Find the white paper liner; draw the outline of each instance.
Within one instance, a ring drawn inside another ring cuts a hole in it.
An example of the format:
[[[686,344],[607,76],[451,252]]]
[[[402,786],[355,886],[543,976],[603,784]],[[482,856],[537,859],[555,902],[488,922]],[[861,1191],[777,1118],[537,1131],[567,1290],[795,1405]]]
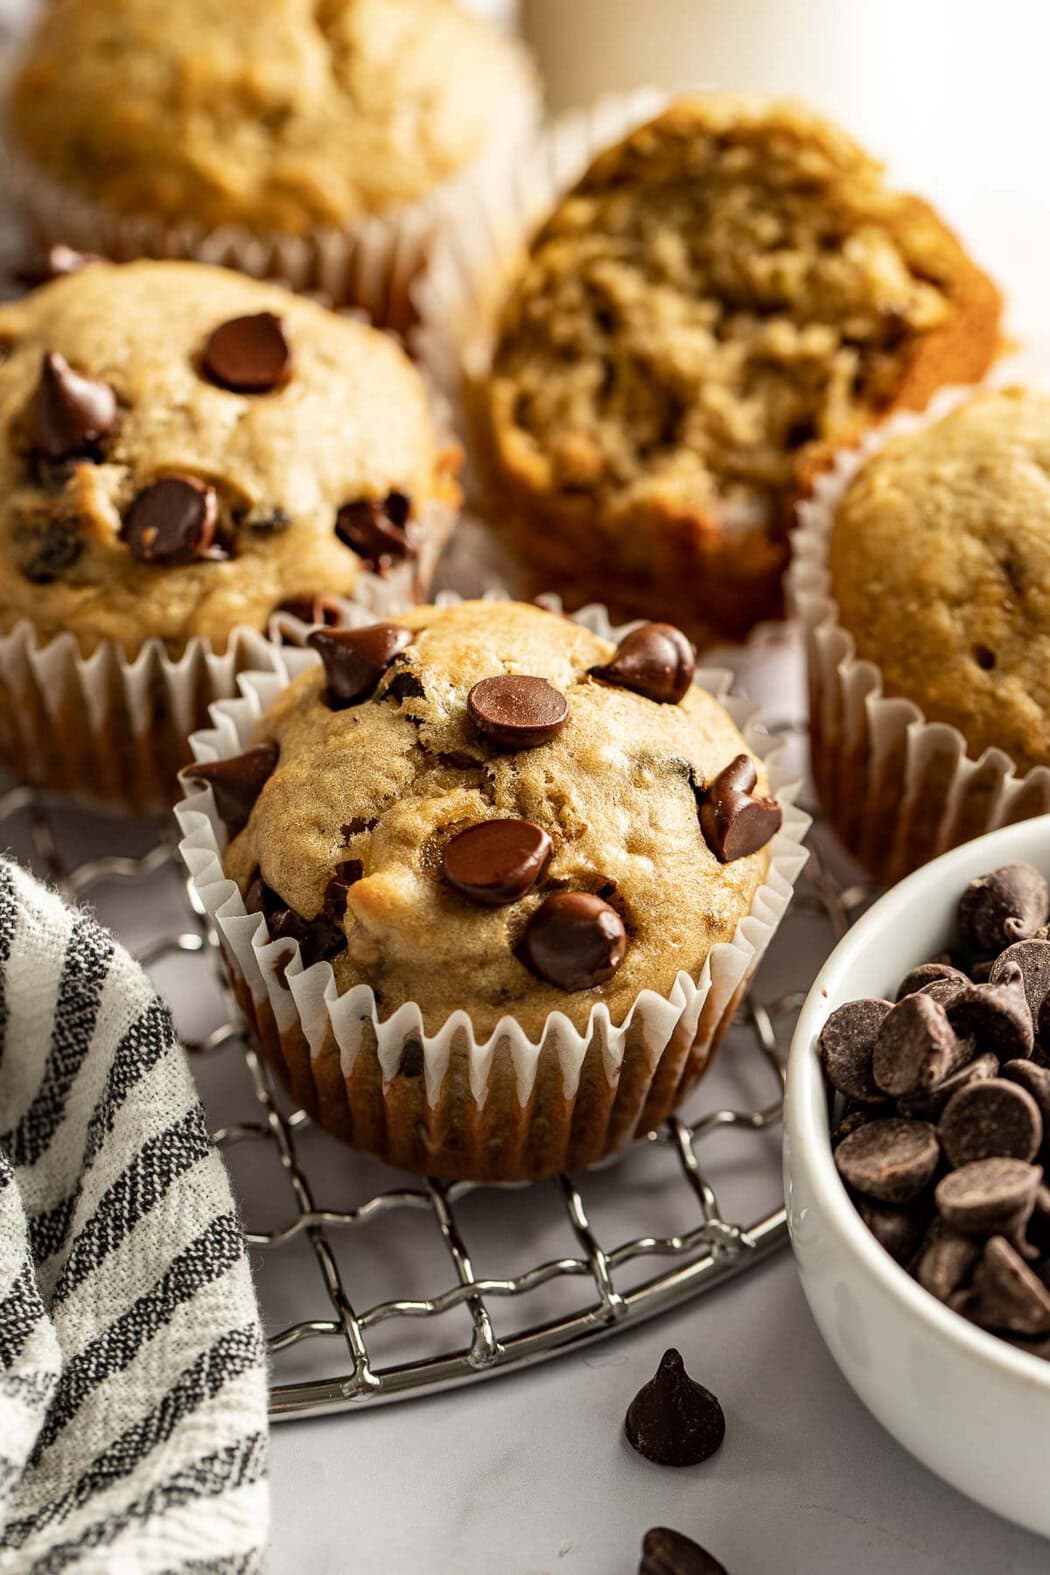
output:
[[[1040,766],[1021,773],[1005,751],[989,747],[978,757],[969,753],[964,735],[952,725],[929,721],[916,703],[884,694],[882,671],[874,662],[858,659],[853,638],[838,620],[838,606],[831,592],[828,547],[835,509],[856,472],[893,437],[929,426],[981,389],[955,388],[938,392],[924,413],[900,413],[866,436],[857,449],[837,454],[833,468],[816,481],[811,498],[799,505],[786,584],[789,607],[803,627],[807,656],[813,772],[822,807],[848,849],[884,884],[890,884],[947,849],[999,826],[1050,811],[1050,770]],[[1013,381],[1007,364],[984,387],[1002,386]]]
[[[437,1104],[454,1042],[468,1047],[470,1091],[479,1108],[485,1105],[495,1047],[510,1046],[518,1102],[524,1109],[534,1092],[541,1063],[555,1058],[565,1100],[574,1099],[588,1047],[601,1045],[605,1075],[610,1087],[616,1083],[628,1037],[642,1035],[652,1073],[673,1036],[687,1036],[699,1061],[713,1050],[790,902],[794,884],[809,854],[801,844],[811,819],[793,803],[801,784],[776,762],[780,746],[760,729],[754,704],[728,694],[731,675],[723,670],[700,670],[695,681],[722,702],[743,733],[750,749],[766,761],[772,790],[783,808],[783,825],[770,846],[769,870],[731,941],[714,946],[698,980],[681,971],[668,997],[643,990],[620,1025],[613,1024],[604,1002],[594,1006],[582,1031],[563,1012],[551,1012],[539,1037],[531,1038],[512,1016],[503,1018],[486,1040],[477,1039],[467,1010],[455,1011],[437,1032],[427,1033],[419,1005],[407,1002],[384,1021],[371,988],[360,984],[339,995],[330,962],[304,967],[299,946],[286,939],[271,942],[263,916],[246,911],[239,889],[223,872],[224,827],[216,815],[210,788],[191,793],[175,810],[183,836],[179,845],[200,904],[219,931],[228,960],[264,1017],[270,1013],[279,1035],[301,1029],[314,1061],[334,1038],[344,1079],[352,1075],[365,1038],[376,1047],[385,1093],[397,1075],[407,1045],[421,1046],[427,1103]],[[231,757],[246,747],[259,716],[288,680],[282,673],[243,673],[238,681],[242,697],[213,706],[213,728],[193,734],[191,742],[197,760]],[[572,616],[594,633],[614,641],[619,637],[603,608],[593,604]],[[286,653],[290,677],[316,658],[312,652]],[[558,598],[546,598],[547,605],[559,610]]]

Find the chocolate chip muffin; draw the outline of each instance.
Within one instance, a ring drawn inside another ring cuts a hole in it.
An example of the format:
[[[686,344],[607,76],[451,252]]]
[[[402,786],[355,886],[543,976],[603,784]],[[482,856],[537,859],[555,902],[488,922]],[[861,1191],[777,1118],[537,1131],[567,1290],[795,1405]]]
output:
[[[880,166],[833,125],[800,105],[715,97],[679,101],[599,156],[534,235],[494,325],[490,370],[473,391],[479,443],[487,467],[492,519],[541,578],[580,602],[595,594],[626,613],[671,617],[697,640],[743,635],[757,618],[777,612],[793,505],[837,445],[849,444],[896,408],[921,408],[940,384],[978,379],[997,353],[1000,305],[998,292],[927,203],[887,187]]]
[[[720,702],[694,684],[693,651],[681,632],[665,624],[643,625],[614,647],[575,622],[521,603],[474,603],[413,610],[397,622],[312,635],[321,660],[272,700],[241,753],[187,768],[186,778],[209,787],[227,838],[221,866],[241,895],[228,911],[263,915],[266,931],[246,920],[280,1008],[275,1017],[256,962],[227,938],[234,980],[263,1041],[307,1109],[338,1134],[410,1167],[442,1175],[529,1176],[598,1158],[667,1113],[704,1070],[744,982],[739,968],[726,998],[700,1022],[681,1006],[754,906],[783,817],[765,770]],[[296,941],[302,965],[330,962],[336,995],[320,998],[280,941]],[[300,1016],[288,1029],[289,986]]]
[[[422,593],[454,513],[453,457],[436,432],[422,381],[392,338],[278,289],[200,265],[143,262],[123,267],[93,264],[0,308],[0,634],[25,624],[39,646],[72,635],[71,663],[94,655],[118,677],[137,662],[154,715],[122,718],[135,735],[182,717],[164,747],[169,792],[188,732],[219,692],[232,692],[232,671],[220,691],[199,680],[206,655],[229,654],[241,629],[263,631],[281,607],[309,621],[337,614],[335,598],[396,607]],[[92,719],[104,724],[112,695],[63,694],[80,683],[54,655],[37,699],[59,731],[34,752],[24,736],[0,739],[6,762],[36,780],[75,787],[61,761],[46,766],[53,742],[62,757]],[[32,711],[31,673],[13,659],[5,667],[9,709]],[[151,678],[137,658],[156,641],[171,664],[191,665],[180,688],[168,667]]]

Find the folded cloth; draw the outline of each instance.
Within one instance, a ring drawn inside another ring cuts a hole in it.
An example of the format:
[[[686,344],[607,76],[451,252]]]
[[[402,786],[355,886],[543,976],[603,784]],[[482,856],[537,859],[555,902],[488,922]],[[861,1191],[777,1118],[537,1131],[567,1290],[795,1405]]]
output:
[[[92,919],[68,906],[15,865],[0,859],[0,1571],[55,1572],[251,1571],[259,1567],[267,1523],[265,1354],[240,1226],[223,1166],[213,1146],[169,1016],[141,969]]]

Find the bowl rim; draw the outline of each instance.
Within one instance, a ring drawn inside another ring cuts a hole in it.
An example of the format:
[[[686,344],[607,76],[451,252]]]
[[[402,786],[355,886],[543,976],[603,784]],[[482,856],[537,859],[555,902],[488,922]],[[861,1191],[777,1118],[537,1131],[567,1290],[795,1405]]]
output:
[[[959,895],[967,881],[1014,859],[1038,858],[1050,879],[1050,814],[1000,828],[944,853],[882,894],[833,948],[809,990],[796,1025],[789,1054],[785,1102],[785,1124],[791,1168],[805,1166],[811,1186],[842,1249],[850,1253],[870,1279],[909,1316],[920,1320],[968,1358],[994,1366],[1005,1376],[1050,1391],[1050,1362],[1017,1348],[999,1336],[978,1327],[933,1297],[898,1264],[865,1226],[834,1165],[824,1079],[815,1048],[816,1037],[831,1008],[832,995],[840,994],[843,1001],[855,998],[842,988],[862,950],[876,940],[913,904],[956,883]]]

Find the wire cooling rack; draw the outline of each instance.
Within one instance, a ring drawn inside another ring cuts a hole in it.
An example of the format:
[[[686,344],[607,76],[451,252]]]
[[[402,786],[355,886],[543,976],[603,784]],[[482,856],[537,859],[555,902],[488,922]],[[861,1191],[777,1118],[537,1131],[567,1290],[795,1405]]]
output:
[[[168,825],[135,825],[73,809],[23,786],[0,795],[0,834],[11,849],[72,899],[89,903],[134,951],[171,1004],[196,1073],[215,1141],[228,1162],[244,1219],[271,1352],[272,1415],[283,1418],[357,1409],[518,1369],[634,1325],[755,1267],[787,1239],[780,1178],[779,1135],[785,1052],[798,1008],[819,963],[868,897],[818,822],[810,838],[813,853],[792,906],[715,1066],[681,1116],[638,1142],[612,1166],[515,1189],[421,1181],[346,1150],[288,1102],[248,1038],[222,978],[216,936],[190,899]],[[797,748],[802,725],[788,720],[776,727]]]

